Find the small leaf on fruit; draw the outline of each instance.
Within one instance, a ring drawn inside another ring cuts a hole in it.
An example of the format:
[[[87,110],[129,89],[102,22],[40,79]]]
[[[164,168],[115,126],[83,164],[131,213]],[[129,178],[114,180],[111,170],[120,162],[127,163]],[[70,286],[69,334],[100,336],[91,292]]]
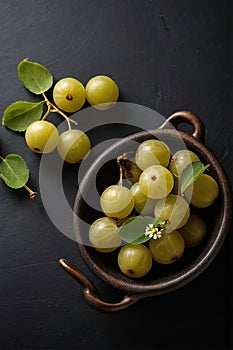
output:
[[[40,64],[36,62],[32,62],[26,59],[25,59],[19,63],[17,68],[18,70],[18,74],[19,78],[24,86],[31,92],[35,94],[41,94],[48,90],[52,85],[53,83],[53,77],[47,68]]]
[[[128,243],[138,244],[143,243],[149,240],[149,236],[145,235],[146,228],[148,224],[152,224],[155,222],[155,218],[148,216],[137,216],[137,217],[129,219],[129,220],[123,223],[119,230],[119,237],[123,240]]]
[[[197,162],[193,162],[188,165],[182,172],[180,181],[181,183],[181,193],[185,193],[184,192],[192,183],[196,181],[199,177],[210,165],[211,164],[204,165],[202,162],[198,161]]]
[[[3,115],[2,124],[4,125],[8,128],[14,131],[25,131],[29,125],[33,122],[40,120],[41,117],[43,112],[43,101],[34,103],[32,102],[20,101],[16,101],[7,107]]]
[[[5,159],[1,158],[2,162],[0,164],[0,178],[10,187],[15,189],[23,187],[27,182],[29,178],[29,170],[26,163],[22,157],[18,155],[14,154],[10,154],[5,157]]]

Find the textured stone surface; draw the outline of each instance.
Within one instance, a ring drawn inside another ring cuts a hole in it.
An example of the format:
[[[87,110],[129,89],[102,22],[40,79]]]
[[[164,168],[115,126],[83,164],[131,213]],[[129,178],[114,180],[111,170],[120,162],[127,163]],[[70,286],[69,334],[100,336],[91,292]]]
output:
[[[140,104],[151,108],[166,116],[180,109],[191,110],[202,118],[206,129],[205,144],[219,158],[233,185],[232,128],[232,10],[230,1],[142,0],[96,0],[39,1],[31,0],[2,2],[0,11],[1,113],[11,103],[17,100],[35,100],[39,99],[25,90],[18,79],[16,67],[19,61],[27,57],[47,66],[57,80],[66,76],[75,76],[85,84],[92,75],[104,74],[113,76],[120,86],[120,100]],[[49,220],[39,196],[32,203],[26,196],[23,190],[13,191],[0,182],[0,233],[0,314],[0,349],[149,349],[229,349],[233,347],[232,330],[233,321],[232,310],[232,295],[230,287],[232,283],[232,236],[228,236],[223,248],[209,268],[189,285],[167,295],[145,299],[119,314],[110,315],[100,314],[87,305],[78,284],[67,275],[57,262],[60,257],[67,257],[92,279],[106,301],[115,301],[121,298],[118,292],[107,286],[90,272],[78,254],[76,245],[59,232]],[[8,153],[19,153],[25,158],[31,171],[30,186],[39,189],[38,173],[40,156],[32,153],[26,147],[23,135],[14,133],[1,126],[0,147],[2,156]],[[68,200],[73,204],[77,190],[76,169],[67,165],[64,170],[64,185]],[[121,134],[121,128],[109,129],[109,135]],[[147,320],[151,313],[153,318],[152,325]],[[101,137],[96,134],[94,141]]]

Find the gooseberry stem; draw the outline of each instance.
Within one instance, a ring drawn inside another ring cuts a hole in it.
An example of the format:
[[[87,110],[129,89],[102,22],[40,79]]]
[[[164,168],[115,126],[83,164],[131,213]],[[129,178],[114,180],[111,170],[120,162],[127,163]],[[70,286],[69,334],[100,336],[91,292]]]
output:
[[[34,191],[26,185],[22,186],[29,192],[29,195],[31,199],[34,199],[36,196],[37,194],[38,193]]]
[[[126,155],[127,157],[127,153],[124,153],[124,154],[117,157],[117,162],[119,166],[120,176],[119,181],[119,185],[122,186],[123,176],[123,172],[124,168],[122,164],[121,163],[122,160],[125,159]]]
[[[47,118],[51,111],[51,105],[47,103],[47,106],[48,108],[46,112],[41,120],[45,120]]]
[[[71,130],[71,123],[70,125],[71,119],[68,117],[61,111],[54,106],[52,105],[54,109],[53,108],[52,112],[56,112],[58,113],[66,119],[68,125],[68,129]],[[72,122],[74,122],[77,126],[77,122],[76,122],[72,120]]]
[[[43,92],[42,94],[46,103],[48,107],[48,108],[45,114],[41,120],[45,120],[51,112],[54,112],[59,114],[63,117],[64,117],[67,122],[68,126],[68,129],[71,130],[71,122],[75,124],[76,126],[78,123],[76,121],[70,118],[64,113],[59,109],[51,102],[50,102],[47,97]]]

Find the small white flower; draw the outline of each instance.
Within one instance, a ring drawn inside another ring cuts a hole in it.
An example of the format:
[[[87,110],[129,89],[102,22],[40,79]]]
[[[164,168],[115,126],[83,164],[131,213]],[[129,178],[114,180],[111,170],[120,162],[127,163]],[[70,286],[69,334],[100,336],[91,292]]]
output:
[[[154,239],[160,238],[161,238],[162,234],[162,231],[158,231],[156,235],[154,235]],[[155,237],[156,237],[157,238],[155,238]]]
[[[149,238],[152,238],[156,240],[156,239],[161,238],[162,234],[164,230],[164,227],[161,227],[160,230],[153,224],[148,224],[146,227],[145,232],[145,236],[149,236]]]

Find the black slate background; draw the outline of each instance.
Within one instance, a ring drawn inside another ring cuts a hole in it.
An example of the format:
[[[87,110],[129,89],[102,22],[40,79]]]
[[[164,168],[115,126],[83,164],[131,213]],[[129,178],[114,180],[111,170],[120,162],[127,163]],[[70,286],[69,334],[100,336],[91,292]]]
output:
[[[17,100],[37,100],[23,88],[17,76],[16,65],[26,57],[47,66],[57,80],[66,76],[75,76],[85,84],[91,76],[102,73],[113,76],[120,86],[120,100],[140,104],[151,108],[166,116],[179,109],[189,109],[201,117],[206,127],[206,145],[219,159],[233,185],[232,146],[232,2],[225,0],[176,0],[133,0],[61,0],[21,1],[0,1],[0,101],[1,115],[9,104]],[[221,250],[211,265],[198,278],[179,290],[159,297],[144,299],[125,311],[113,314],[98,313],[86,304],[79,285],[62,270],[58,263],[59,258],[65,256],[73,262],[94,281],[102,297],[108,301],[117,300],[118,293],[107,286],[90,272],[78,254],[75,243],[60,233],[49,220],[39,195],[35,201],[29,200],[24,190],[15,191],[0,183],[0,350],[21,349],[174,349],[233,349],[232,258],[232,228]],[[39,189],[38,173],[40,157],[27,148],[22,135],[12,132],[1,126],[0,135],[1,155],[20,153],[27,162],[31,171],[30,182],[32,187]],[[75,198],[77,186],[74,180],[77,169],[67,166],[65,170],[65,190],[71,205]]]

